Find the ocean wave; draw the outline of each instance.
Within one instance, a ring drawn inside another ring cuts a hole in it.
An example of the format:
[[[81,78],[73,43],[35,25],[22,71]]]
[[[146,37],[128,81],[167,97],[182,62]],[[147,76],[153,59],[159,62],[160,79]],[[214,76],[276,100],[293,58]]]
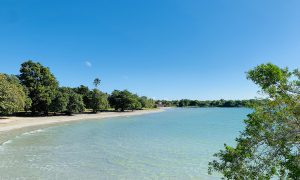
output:
[[[22,135],[32,135],[38,133],[46,131],[43,129],[39,129],[37,130],[31,131],[23,133]]]
[[[14,140],[10,140],[6,141],[1,144],[2,146],[8,144],[12,143],[13,141]]]
[[[31,135],[39,133],[46,131],[45,129],[37,129],[39,130],[35,130],[23,133],[23,134],[15,136],[15,137],[0,144],[0,148],[4,146],[4,145],[11,144],[15,138],[16,139],[21,138],[23,136]]]
[[[13,142],[13,140],[8,140],[6,141],[1,144],[0,145],[0,151],[3,151],[5,146],[5,145],[9,144]]]

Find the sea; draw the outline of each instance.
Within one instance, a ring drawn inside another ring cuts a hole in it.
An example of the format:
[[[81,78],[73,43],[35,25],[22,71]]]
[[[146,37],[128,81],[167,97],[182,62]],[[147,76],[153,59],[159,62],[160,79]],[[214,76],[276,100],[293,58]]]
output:
[[[247,118],[247,114],[251,113],[251,109],[243,108],[172,108],[162,112],[137,116],[110,118],[97,120],[87,120],[45,127],[18,134],[6,141],[0,145],[0,179],[49,179],[65,180],[69,179],[108,180],[151,180],[155,179],[162,180],[176,179],[181,180],[197,179],[202,180],[212,180],[221,178],[221,174],[208,175],[208,163],[215,159],[214,154],[224,148],[224,143],[235,146],[235,139],[245,127],[243,120]]]

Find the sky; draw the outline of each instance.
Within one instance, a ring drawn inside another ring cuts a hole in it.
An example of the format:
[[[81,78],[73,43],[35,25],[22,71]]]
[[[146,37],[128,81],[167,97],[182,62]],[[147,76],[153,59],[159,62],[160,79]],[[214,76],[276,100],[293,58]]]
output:
[[[169,100],[186,98],[203,100],[220,99],[249,99],[257,96],[258,87],[246,78],[246,71],[262,63],[271,62],[281,67],[300,68],[300,0],[145,0],[31,0],[0,0],[0,73],[18,74],[21,63],[29,59],[40,62],[51,69],[59,81],[61,86],[68,86],[75,87],[83,84],[93,88],[93,80],[98,76],[102,81],[100,88],[107,93],[115,89],[127,89],[141,95],[145,95],[152,98]]]

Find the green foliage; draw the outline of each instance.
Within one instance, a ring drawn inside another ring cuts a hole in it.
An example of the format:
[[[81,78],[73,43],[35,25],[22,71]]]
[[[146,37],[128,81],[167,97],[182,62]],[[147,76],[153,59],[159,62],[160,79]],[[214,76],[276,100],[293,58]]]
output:
[[[138,110],[142,109],[142,105],[140,101],[140,97],[138,95],[134,94],[132,96],[132,103],[130,109],[133,110]]]
[[[31,98],[28,97],[28,93],[25,89],[26,94],[25,92],[26,96],[24,109],[27,113],[30,109],[32,104],[32,102]]]
[[[234,148],[225,144],[225,149],[214,155],[219,159],[210,162],[209,167],[209,172],[217,171],[223,174],[224,178],[231,179],[270,179],[276,177],[282,179],[300,179],[300,117],[299,113],[300,103],[300,95],[299,90],[300,86],[300,77],[297,70],[293,72],[289,72],[287,68],[282,69],[272,64],[263,64],[248,72],[248,78],[261,87],[263,93],[268,96],[267,100],[252,103],[253,113],[251,113],[245,121],[247,127],[236,140],[237,144]]]
[[[248,72],[247,78],[252,80],[254,83],[259,85],[262,89],[268,93],[273,93],[271,92],[275,89],[280,90],[281,87],[278,86],[286,86],[281,88],[286,88],[287,83],[288,79],[291,74],[286,67],[284,70],[275,65],[270,63],[267,64],[263,64]]]
[[[80,87],[76,88],[74,88],[74,92],[78,93],[78,94],[82,95],[84,103],[86,108],[91,109],[93,109],[93,112],[97,112],[99,110],[105,110],[109,108],[108,95],[108,94],[102,92],[96,89],[95,89],[92,91],[90,91],[88,87],[81,85]],[[99,80],[99,84],[101,81],[98,79],[97,81]]]
[[[82,96],[72,91],[71,91],[69,95],[69,99],[66,109],[67,107],[67,112],[69,115],[73,115],[71,114],[76,113],[83,112],[85,109],[83,101]]]
[[[92,93],[87,86],[81,85],[80,87],[74,88],[74,92],[78,93],[78,94],[82,95],[83,99],[83,101],[85,105],[86,108],[90,109],[92,108],[91,103],[92,96],[91,98]]]
[[[91,108],[92,108],[94,113],[95,113],[99,110],[105,110],[109,108],[108,97],[108,95],[104,93],[103,93],[97,89],[95,89],[92,91],[91,102]]]
[[[81,94],[76,93],[74,89],[73,88],[65,87],[61,87],[58,92],[56,96],[53,100],[51,104],[50,109],[53,112],[65,112],[70,115],[74,113],[84,112],[85,107],[82,96]]]
[[[141,96],[139,100],[141,104],[141,108],[155,108],[155,101],[152,99],[147,98],[146,96]]]
[[[139,97],[136,95],[132,93],[127,90],[122,91],[116,90],[114,91],[113,91],[109,98],[109,100],[111,107],[115,108],[115,110],[122,110],[120,111],[130,110],[141,109],[142,107],[141,103],[139,101]]]
[[[172,101],[160,100],[155,103],[157,104],[161,103],[163,106],[168,107],[174,106],[179,107],[244,107],[253,102],[258,100],[225,100],[221,99],[221,100],[204,101],[196,100],[183,99],[181,100],[174,100]]]
[[[25,99],[25,103],[23,111],[24,109],[26,112],[30,109],[32,102],[29,96],[28,95],[29,93],[26,87],[21,85],[20,81],[17,76],[13,75],[5,75],[7,79],[11,84],[15,84],[21,91],[22,89],[25,94],[26,95],[22,97]]]
[[[180,100],[179,103],[179,107],[186,107],[190,105],[190,100],[186,99],[182,99],[184,100]]]
[[[101,92],[100,104],[100,108],[98,109],[103,110],[108,110],[106,109],[110,108],[109,101],[108,102],[109,94]]]
[[[100,85],[101,81],[99,78],[95,78],[94,82],[92,83],[94,84],[97,89],[99,85]]]
[[[31,109],[32,113],[38,112],[42,112],[46,114],[48,114],[50,104],[55,97],[57,92],[58,87],[58,83],[54,75],[51,73],[49,68],[43,66],[39,63],[36,63],[30,60],[31,61],[24,62],[21,66],[19,78],[22,84],[25,86],[29,93],[29,97],[30,97],[32,102]]]
[[[157,100],[156,103],[157,105],[165,107],[171,107],[175,106],[176,107],[181,107],[179,105],[179,101],[177,100],[172,101],[162,100]]]
[[[0,114],[6,115],[23,110],[27,103],[30,104],[30,102],[27,97],[24,89],[17,78],[15,76],[11,76],[3,74],[0,74]]]
[[[60,89],[56,96],[53,100],[50,107],[50,111],[55,112],[63,112],[67,111],[67,107],[69,100],[69,94],[63,91],[65,90],[61,89]]]

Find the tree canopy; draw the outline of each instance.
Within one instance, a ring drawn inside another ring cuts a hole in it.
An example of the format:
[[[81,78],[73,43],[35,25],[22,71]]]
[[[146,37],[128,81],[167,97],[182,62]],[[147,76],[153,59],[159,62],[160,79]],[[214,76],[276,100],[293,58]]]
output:
[[[91,97],[91,108],[92,108],[94,113],[95,113],[100,110],[105,110],[109,108],[108,95],[104,93],[97,89],[95,89],[90,93],[92,94]]]
[[[93,83],[95,86],[95,88],[99,88],[97,87],[101,84],[101,80],[99,78],[95,78]]]
[[[31,109],[32,113],[39,112],[43,112],[44,114],[48,114],[49,108],[52,101],[55,97],[58,89],[58,82],[55,77],[51,72],[49,68],[47,67],[42,66],[40,63],[36,63],[30,60],[31,61],[24,62],[21,66],[19,78],[22,84],[25,86],[29,93],[29,96],[32,102]]]
[[[152,99],[147,98],[149,97],[144,96],[140,97],[140,100],[139,100],[141,104],[142,108],[154,108],[155,106],[156,105],[154,100]]]
[[[127,110],[131,110],[139,108],[140,104],[138,104],[138,96],[137,96],[133,94],[127,90],[122,91],[116,90],[115,89],[109,97],[109,100],[111,107],[115,108],[115,110],[119,110],[123,111]]]
[[[267,100],[257,102],[252,105],[253,113],[249,114],[245,121],[246,127],[245,129],[236,140],[237,145],[233,147],[225,144],[225,149],[214,155],[217,159],[209,163],[209,172],[211,173],[215,171],[220,172],[224,178],[231,179],[270,179],[275,177],[283,179],[300,179],[300,87],[300,74],[298,70],[290,71],[286,68],[282,69],[275,65],[270,64],[263,64],[249,71],[247,78],[251,80],[260,87],[263,94],[267,96]]]
[[[75,114],[73,113],[78,113],[83,112],[85,108],[84,105],[83,101],[82,96],[74,92],[72,92],[69,94],[69,98],[66,109],[67,109],[67,113],[70,115]]]
[[[0,114],[6,115],[11,114],[15,112],[22,111],[27,106],[25,105],[30,105],[30,102],[27,97],[24,89],[16,77],[3,74],[0,74]]]
[[[76,88],[73,88],[74,92],[78,93],[78,94],[82,95],[83,101],[85,105],[85,108],[90,109],[92,109],[91,105],[92,97],[91,98],[92,93],[88,87],[83,85],[80,86]]]
[[[249,100],[226,100],[222,99],[218,100],[194,100],[186,99],[182,99],[180,100],[175,100],[169,101],[163,100],[159,100],[155,103],[157,104],[161,103],[164,106],[168,107],[172,106],[179,107],[244,107],[258,100],[251,99]]]
[[[67,111],[67,107],[69,100],[69,93],[64,90],[64,88],[60,88],[57,94],[56,93],[56,97],[52,100],[52,102],[50,106],[50,110],[55,113],[59,112],[63,112]]]

